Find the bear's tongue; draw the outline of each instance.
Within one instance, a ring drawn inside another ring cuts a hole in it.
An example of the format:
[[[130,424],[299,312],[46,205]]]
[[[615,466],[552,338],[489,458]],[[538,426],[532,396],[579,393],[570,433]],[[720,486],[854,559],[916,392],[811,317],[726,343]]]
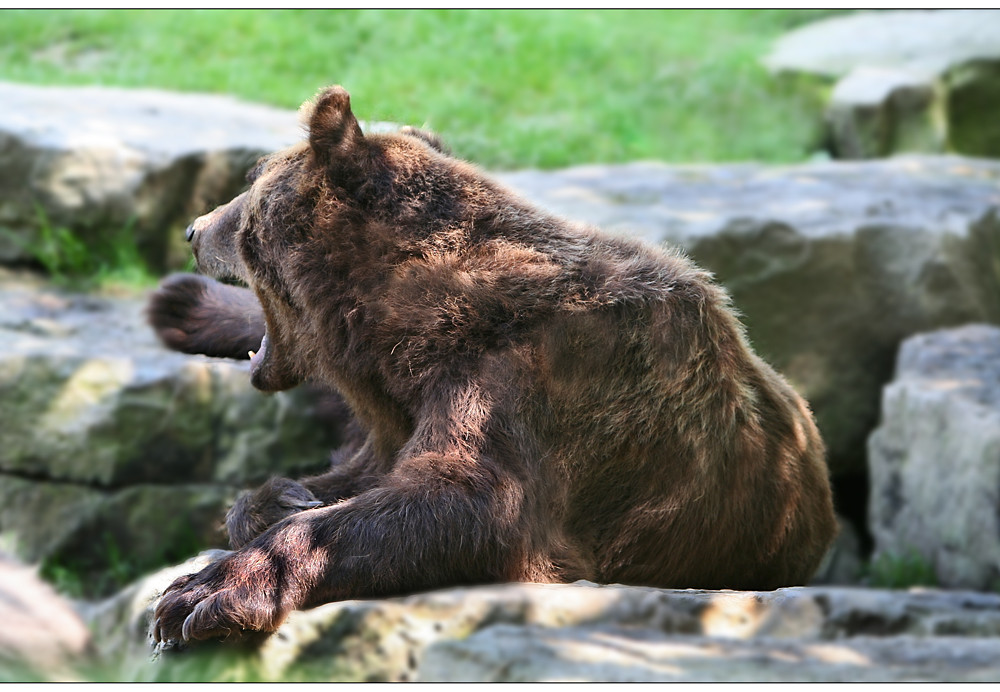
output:
[[[267,350],[268,340],[266,332],[262,339],[259,349],[254,353],[253,351],[249,352],[251,364],[251,370],[255,370],[260,366],[264,359]]]

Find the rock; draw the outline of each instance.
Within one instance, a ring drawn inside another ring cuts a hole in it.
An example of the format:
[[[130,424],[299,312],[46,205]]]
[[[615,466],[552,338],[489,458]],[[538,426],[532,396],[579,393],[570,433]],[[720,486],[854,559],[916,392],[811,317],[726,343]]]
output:
[[[890,380],[899,341],[918,332],[975,321],[1000,323],[1000,277],[995,260],[1000,250],[1000,164],[963,157],[911,157],[864,163],[829,162],[785,167],[742,166],[670,166],[654,163],[578,167],[552,172],[526,171],[500,175],[501,180],[553,212],[624,233],[634,233],[652,242],[678,244],[728,288],[746,324],[754,349],[785,375],[812,406],[827,446],[834,476],[865,473],[865,440],[877,423],[881,386]]]
[[[339,445],[341,432],[323,407],[325,394],[304,388],[272,396],[261,395],[248,384],[248,363],[174,353],[159,345],[143,316],[147,296],[115,298],[64,292],[22,273],[0,272],[0,334],[6,347],[0,357],[0,415],[7,423],[0,431],[0,472],[110,488],[142,483],[214,482],[235,485],[260,482],[276,472],[295,475],[324,467],[329,451]]]
[[[175,577],[197,567],[193,562],[157,575],[94,608],[87,616],[98,647],[110,661],[122,665],[114,679],[147,680],[184,680],[178,668],[199,671],[197,680],[457,681],[462,680],[783,680],[912,679],[955,680],[1000,679],[1000,595],[925,590],[897,591],[827,587],[800,587],[767,592],[671,590],[577,582],[571,585],[514,584],[451,589],[386,600],[340,602],[292,613],[276,634],[251,650],[201,643],[186,651],[166,650],[156,663],[148,662],[146,633],[157,593]],[[217,666],[205,675],[208,658]],[[219,553],[201,558],[202,563],[218,557]]]
[[[535,628],[523,630],[499,626],[459,642],[448,642],[432,647],[420,672],[420,679],[442,682],[586,681],[619,682],[682,681],[725,682],[985,681],[998,679],[1000,667],[995,664],[1000,642],[990,640],[972,642],[941,638],[915,641],[909,638],[895,638],[887,642],[865,638],[831,644],[802,644],[764,639],[748,642],[721,642],[708,639],[681,638],[650,632],[639,636],[613,629],[572,628],[552,633]]]
[[[835,157],[842,159],[864,159],[877,158],[903,152],[943,152],[945,145],[945,125],[935,83],[900,70],[859,67],[835,85],[827,112],[828,128],[831,133]]]
[[[962,328],[917,335],[905,341],[900,349],[894,381],[883,389],[881,424],[869,439],[869,463],[871,475],[870,526],[876,545],[876,557],[901,560],[914,552],[932,567],[939,584],[950,588],[1000,589],[1000,354],[1000,328],[972,324]]]
[[[68,229],[91,247],[110,252],[110,243],[134,239],[143,257],[154,270],[184,266],[189,255],[182,230],[191,219],[232,198],[245,184],[244,175],[258,157],[297,142],[303,136],[295,111],[248,103],[227,96],[99,87],[45,87],[0,83],[0,212],[0,263],[31,259],[29,248],[42,241],[43,226]],[[372,123],[368,131],[394,128],[391,123]]]
[[[0,553],[0,681],[71,681],[80,679],[79,668],[90,661],[94,653],[90,633],[77,613],[48,585],[40,581],[33,570],[18,563],[7,555]]]
[[[23,560],[43,563],[45,575],[76,595],[91,597],[110,594],[136,578],[156,568],[185,559],[207,546],[225,546],[228,540],[223,529],[225,514],[236,498],[238,489],[218,484],[197,484],[136,485],[113,491],[102,491],[74,484],[31,481],[0,474],[0,526],[4,549],[16,551]]]
[[[267,397],[250,386],[246,363],[171,353],[157,343],[142,314],[146,296],[118,297],[73,294],[55,288],[29,274],[0,270],[0,337],[5,345],[0,363],[0,542],[26,561],[47,561],[90,574],[126,560],[130,579],[140,570],[182,559],[200,546],[225,545],[219,525],[239,489],[258,484],[272,475],[300,476],[327,469],[329,453],[343,442],[344,412],[329,407],[330,395],[307,387]]]
[[[1000,108],[1000,59],[982,59],[969,62],[949,70],[945,78],[947,91],[946,105],[950,144],[954,151],[982,156],[1000,157],[1000,128],[994,115]]]
[[[835,153],[846,158],[865,158],[906,151],[938,152],[944,145],[951,151],[978,156],[1000,156],[1000,121],[991,115],[1000,104],[1000,12],[992,10],[957,10],[949,11],[908,11],[865,13],[827,19],[800,28],[781,38],[763,63],[775,73],[814,76],[824,79],[840,79],[833,91],[833,99],[826,116]]]
[[[568,628],[552,631],[537,627],[495,626],[461,641],[445,641],[430,648],[417,675],[421,681],[448,682],[811,682],[1000,681],[1000,640],[958,640],[946,637],[919,639],[899,636],[885,641],[866,637],[837,642],[801,643],[763,638],[746,642],[720,641],[707,638],[672,636],[653,631],[637,633],[614,628]]]
[[[829,18],[800,27],[780,38],[763,62],[771,71],[817,73],[833,78],[843,77],[858,67],[902,68],[916,73],[942,73],[952,67],[979,59],[1000,59],[1000,45],[996,40],[1000,27],[1000,12],[989,10],[962,10],[940,11],[911,10],[903,11],[859,13]]]

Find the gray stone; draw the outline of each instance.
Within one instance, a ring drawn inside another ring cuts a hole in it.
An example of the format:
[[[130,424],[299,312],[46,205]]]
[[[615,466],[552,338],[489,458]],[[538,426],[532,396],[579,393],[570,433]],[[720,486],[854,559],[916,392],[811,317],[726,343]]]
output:
[[[865,13],[827,19],[798,29],[781,38],[763,62],[775,73],[817,76],[822,79],[838,79],[826,117],[834,153],[843,158],[866,158],[913,151],[932,153],[944,149],[975,156],[1000,156],[1000,120],[993,115],[1000,107],[1000,10],[956,10],[948,11],[908,11]]]
[[[66,293],[24,274],[0,270],[0,336],[5,346],[0,358],[0,416],[6,423],[0,430],[0,473],[109,488],[142,483],[222,483],[236,486],[259,482],[276,473],[295,475],[324,468],[329,451],[340,444],[340,431],[322,416],[322,394],[306,387],[272,396],[261,395],[249,383],[247,363],[170,352],[159,344],[144,319],[146,293],[127,298]]]
[[[938,88],[934,81],[918,77],[901,70],[862,67],[855,70],[835,85],[827,112],[828,128],[832,136],[833,153],[840,159],[871,159],[906,152],[944,152],[946,138],[944,114]]]
[[[425,682],[870,682],[950,681],[977,682],[1000,680],[1000,640],[957,640],[953,638],[915,639],[903,636],[885,640],[862,637],[846,641],[801,643],[763,638],[744,642],[673,636],[654,631],[636,632],[613,628],[568,628],[552,631],[535,626],[522,628],[500,625],[475,634],[466,640],[442,642],[430,647],[418,672],[418,679]]]
[[[877,422],[881,387],[891,379],[896,348],[903,338],[930,329],[975,321],[1000,323],[1000,276],[995,259],[1000,253],[1000,164],[963,157],[911,157],[864,163],[829,162],[785,167],[733,166],[670,166],[654,163],[578,167],[552,172],[526,171],[500,175],[501,180],[553,212],[622,233],[634,233],[651,242],[678,244],[729,289],[756,351],[783,373],[811,404],[828,447],[833,474],[864,472],[864,443]]]
[[[1000,679],[996,655],[1000,648],[1000,595],[928,590],[894,591],[828,587],[803,587],[764,592],[673,590],[577,582],[571,585],[515,584],[451,589],[393,599],[339,602],[292,613],[276,634],[251,650],[200,643],[186,651],[166,650],[157,662],[148,662],[147,631],[158,593],[174,578],[223,555],[219,552],[151,577],[111,599],[90,608],[87,615],[98,648],[109,663],[120,665],[114,679],[153,680],[179,679],[176,666],[197,669],[199,657],[221,661],[206,680],[408,680],[649,680],[672,679],[719,680],[848,680],[852,674],[866,680],[924,679],[943,680]]]
[[[659,590],[639,587],[603,586],[579,582],[573,585],[513,585],[450,590],[386,601],[332,604],[294,615],[259,651],[260,670],[267,680],[299,675],[318,680],[324,667],[342,679],[447,681],[472,680],[660,680],[664,669],[645,670],[635,662],[657,662],[647,643],[667,640],[682,651],[714,648],[717,666],[704,659],[689,678],[704,680],[795,680],[804,668],[781,666],[785,650],[811,664],[810,680],[844,680],[870,666],[868,679],[957,679],[1000,679],[996,655],[1000,650],[1000,639],[981,640],[1000,635],[1000,597],[934,592],[897,593],[854,589],[795,588],[761,593]],[[462,664],[469,649],[493,658],[490,675],[470,676]],[[544,651],[543,639],[567,642],[549,657],[563,665],[546,671],[533,663],[531,651]],[[956,637],[942,646],[929,638],[941,630]],[[853,663],[856,668],[827,668],[821,663]],[[888,635],[895,641],[870,643],[873,638]],[[938,652],[925,661],[919,651]],[[514,644],[514,649],[500,645],[503,638]],[[846,648],[827,643],[852,641]]]
[[[955,66],[979,59],[1000,59],[1000,10],[962,10],[940,11],[911,10],[905,11],[860,13],[826,19],[798,28],[779,39],[763,63],[772,71],[815,73],[837,78],[842,77],[859,67],[901,68],[917,74],[940,74]]]
[[[895,380],[883,390],[881,425],[869,439],[869,463],[871,476],[870,527],[876,543],[876,557],[901,560],[914,553],[932,566],[940,585],[959,588],[996,589],[1000,586],[1000,346],[1000,328],[974,325],[915,336],[902,343],[897,364]]]
[[[227,539],[222,528],[226,512],[235,500],[237,489],[217,484],[190,484],[136,485],[113,491],[102,491],[80,485],[27,480],[0,473],[0,547],[16,554],[25,561],[42,563],[46,572],[59,586],[89,597],[111,594],[140,575],[195,554],[204,547],[226,545]]]
[[[0,212],[0,262],[30,259],[29,247],[39,243],[42,227],[67,228],[93,248],[103,245],[125,232],[133,235],[143,256],[154,269],[183,266],[188,256],[182,229],[191,219],[228,200],[244,186],[244,174],[260,156],[292,144],[303,136],[295,111],[248,103],[226,96],[98,87],[45,87],[0,83]],[[388,123],[372,123],[371,131],[395,127]]]
[[[0,682],[27,681],[76,681],[81,679],[80,668],[91,661],[94,653],[90,632],[77,613],[51,587],[40,580],[34,570],[20,564],[7,555],[0,553]]]

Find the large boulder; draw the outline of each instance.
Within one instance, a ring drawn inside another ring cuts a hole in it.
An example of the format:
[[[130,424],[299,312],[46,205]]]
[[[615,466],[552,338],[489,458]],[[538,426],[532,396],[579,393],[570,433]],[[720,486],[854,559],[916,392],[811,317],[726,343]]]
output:
[[[554,212],[623,233],[635,233],[652,242],[679,245],[728,288],[744,319],[753,347],[787,377],[812,406],[828,448],[833,474],[865,473],[865,441],[877,423],[881,387],[890,380],[898,342],[918,332],[975,321],[1000,323],[1000,164],[958,157],[902,157],[865,163],[828,162],[784,167],[750,165],[714,166],[670,166],[654,163],[577,167],[556,172],[526,171],[501,175],[502,180]]]
[[[223,554],[213,553],[145,579],[115,597],[89,608],[86,614],[100,655],[114,670],[111,677],[124,680],[501,681],[575,680],[584,681],[731,680],[999,680],[1000,672],[1000,595],[924,590],[902,592],[826,587],[799,587],[767,592],[672,590],[579,582],[569,585],[514,584],[451,589],[393,599],[339,602],[292,613],[276,634],[249,649],[202,642],[186,649],[164,648],[158,660],[150,662],[147,634],[158,594],[177,575],[195,571]]]
[[[129,579],[149,568],[183,559],[201,547],[226,544],[220,523],[238,491],[275,475],[299,476],[327,469],[329,453],[343,442],[345,417],[334,396],[306,387],[268,397],[251,388],[246,363],[171,353],[158,344],[143,315],[146,296],[118,297],[67,293],[28,273],[0,270],[0,417],[0,543],[26,561],[47,563],[47,569],[59,567],[88,578],[115,568]]]
[[[826,19],[794,30],[780,39],[763,63],[774,72],[837,81],[826,116],[833,152],[843,158],[870,158],[898,152],[938,152],[946,148],[963,154],[1000,157],[1000,120],[993,115],[1000,106],[1000,12],[993,10],[954,10],[950,11],[908,11],[864,13]]]
[[[0,244],[0,264],[33,259],[46,235],[65,228],[97,252],[114,252],[114,243],[134,242],[149,265],[156,270],[183,266],[189,257],[182,230],[190,220],[234,196],[245,185],[244,176],[258,157],[297,142],[303,135],[295,111],[244,102],[228,96],[100,87],[46,87],[0,83]],[[387,123],[373,123],[369,129],[394,127]]]
[[[1000,589],[1000,327],[972,325],[961,328],[922,334],[906,340],[900,349],[894,382],[885,387],[882,400],[882,423],[869,440],[871,483],[869,522],[876,545],[875,559],[886,562],[912,560],[914,556],[929,564],[940,584],[951,588]]]

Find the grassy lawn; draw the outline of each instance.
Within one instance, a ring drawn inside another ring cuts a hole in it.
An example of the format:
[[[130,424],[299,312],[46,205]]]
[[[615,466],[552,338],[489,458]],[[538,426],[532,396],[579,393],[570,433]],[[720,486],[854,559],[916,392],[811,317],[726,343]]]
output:
[[[802,160],[818,147],[814,121],[806,116],[807,98],[789,86],[774,83],[757,62],[777,37],[790,28],[823,15],[823,11],[770,10],[550,11],[420,11],[398,10],[336,11],[110,11],[0,10],[0,79],[43,84],[98,84],[229,93],[248,99],[294,108],[323,85],[341,83],[349,90],[358,117],[428,126],[441,133],[457,154],[491,168],[557,167],[576,163],[655,159],[677,162],[750,160],[781,162]]]

